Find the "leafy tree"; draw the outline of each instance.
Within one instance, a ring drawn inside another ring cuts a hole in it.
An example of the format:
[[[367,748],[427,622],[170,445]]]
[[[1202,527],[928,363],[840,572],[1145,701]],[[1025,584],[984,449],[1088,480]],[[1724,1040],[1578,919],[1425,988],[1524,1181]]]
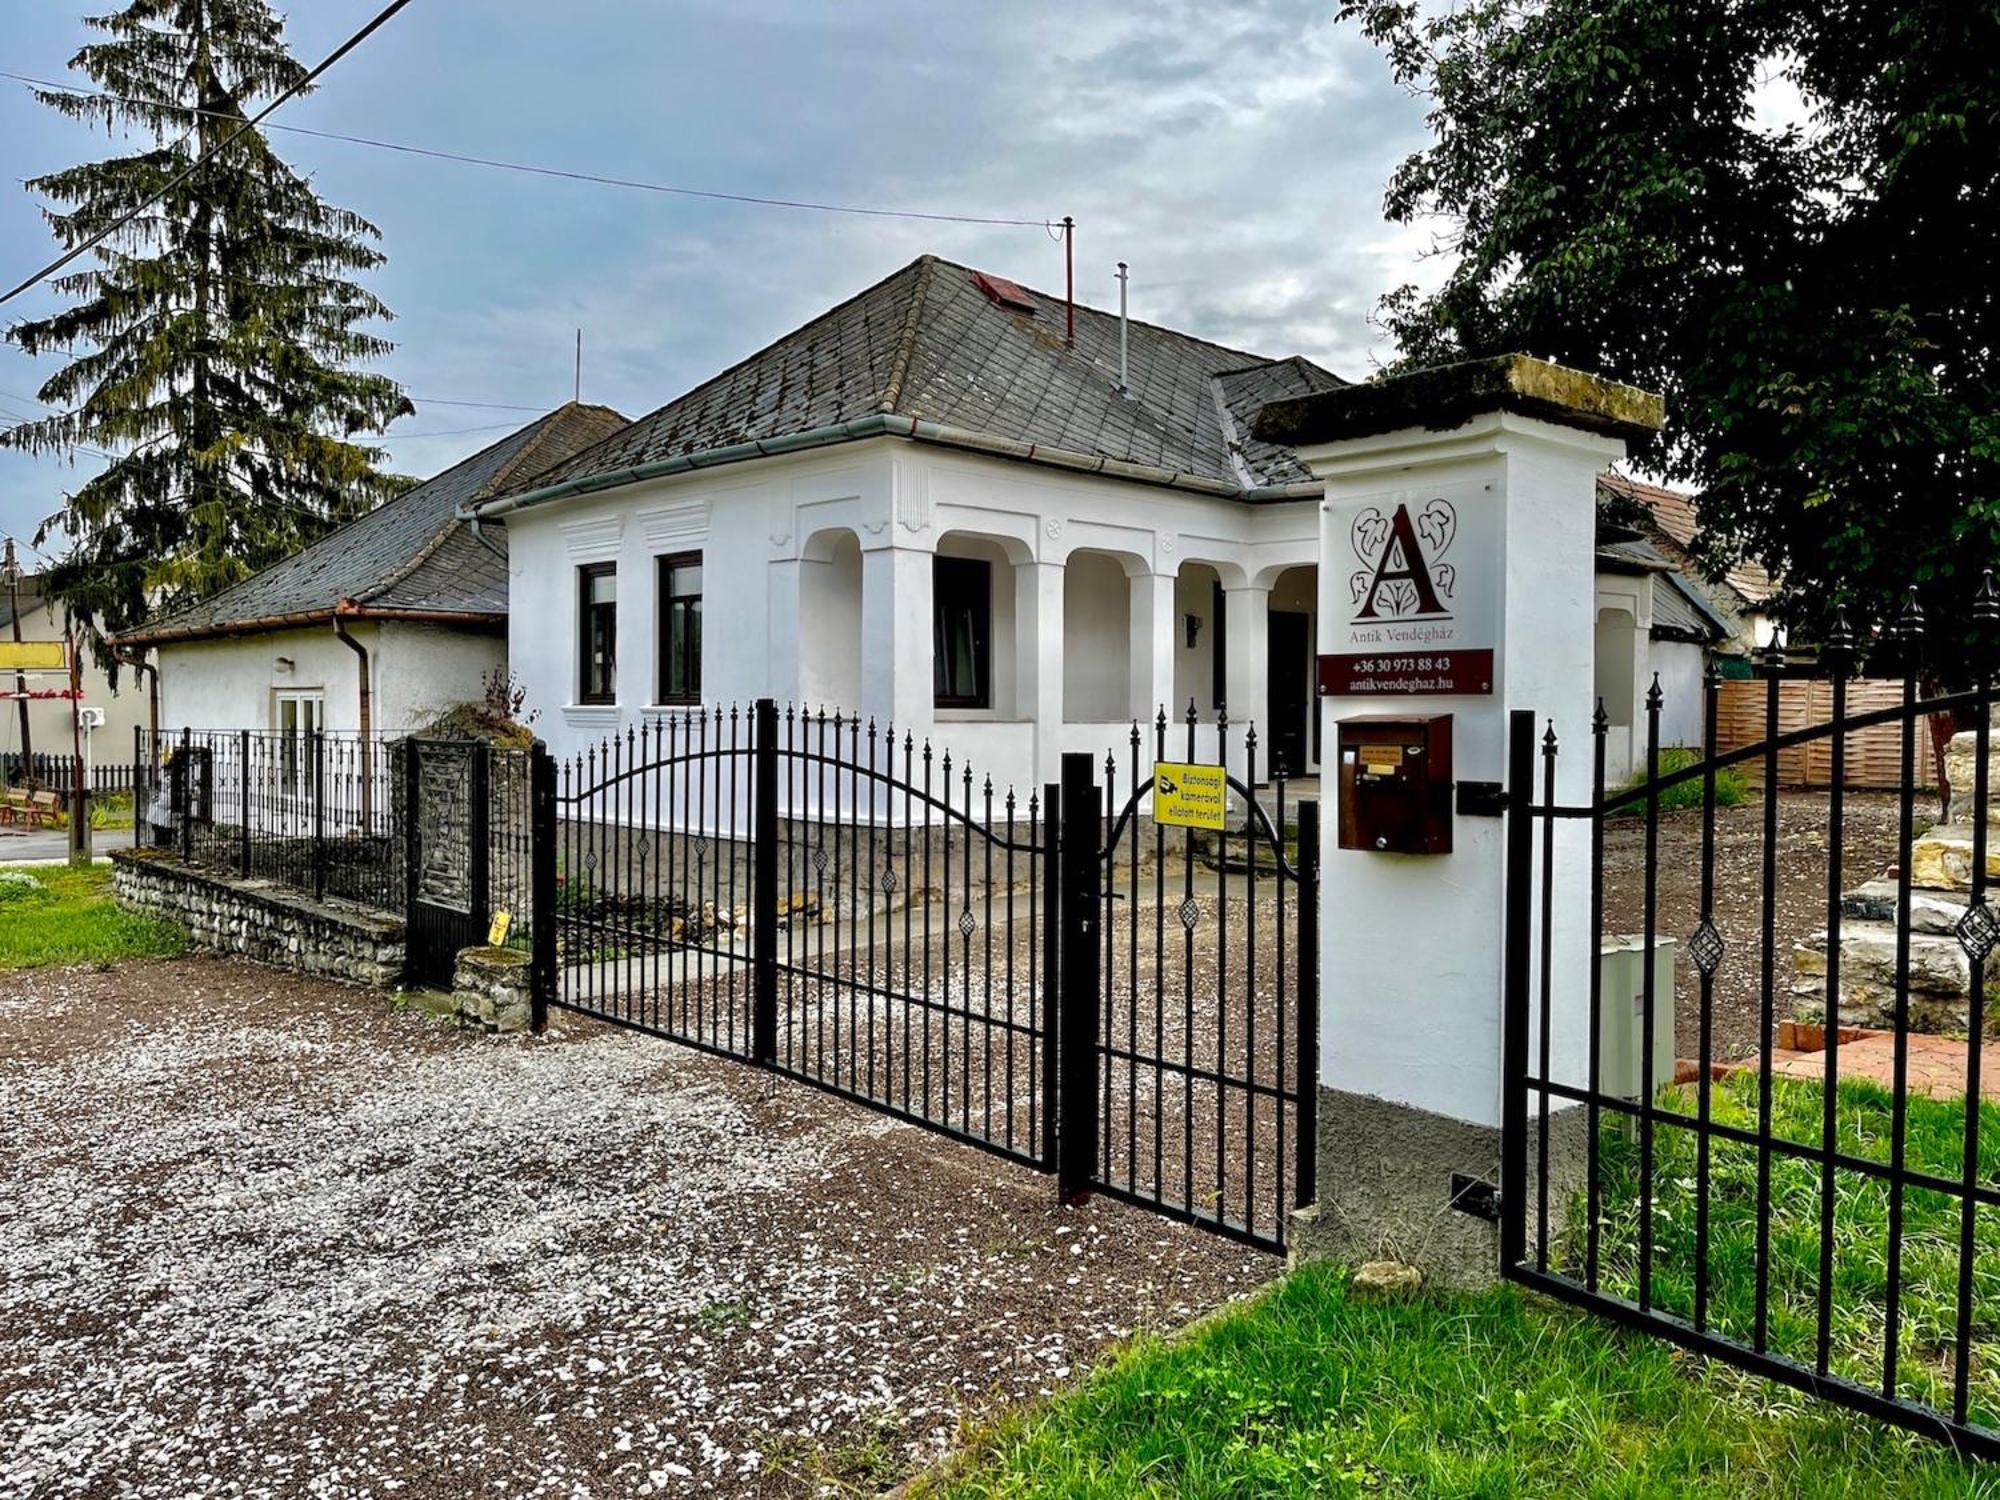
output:
[[[1386,195],[1392,220],[1442,223],[1451,272],[1434,294],[1405,287],[1385,297],[1380,314],[1409,366],[1522,349],[1666,392],[1669,426],[1638,461],[1699,490],[1718,565],[1737,553],[1760,559],[1787,583],[1784,611],[1809,636],[1843,608],[1860,634],[1896,615],[1909,585],[1921,586],[1934,678],[1965,674],[1969,604],[1983,567],[2000,557],[2000,11],[1994,0],[1469,0],[1445,8],[1392,0],[1351,0],[1341,10],[1384,49],[1397,79],[1429,101],[1432,142],[1400,164]],[[1804,107],[1790,124],[1761,123],[1754,103],[1765,88],[1795,90]]]
[[[149,148],[45,175],[26,185],[59,206],[43,210],[58,242],[72,248],[153,194],[206,153],[198,169],[95,251],[96,265],[55,279],[67,309],[13,326],[8,335],[27,352],[70,357],[38,393],[58,413],[0,435],[0,442],[35,453],[66,453],[85,443],[118,453],[43,523],[36,542],[65,530],[75,545],[53,572],[52,586],[86,626],[112,632],[143,621],[151,601],[167,606],[207,593],[296,550],[339,521],[388,499],[402,483],[378,471],[383,451],[351,440],[413,409],[392,380],[357,368],[392,347],[366,327],[389,312],[350,277],[380,265],[376,228],[357,215],[325,204],[254,129],[223,147],[256,103],[304,77],[283,41],[282,22],[263,0],[137,0],[85,24],[103,35],[71,60],[99,91],[37,90],[40,101],[68,117],[152,138]]]

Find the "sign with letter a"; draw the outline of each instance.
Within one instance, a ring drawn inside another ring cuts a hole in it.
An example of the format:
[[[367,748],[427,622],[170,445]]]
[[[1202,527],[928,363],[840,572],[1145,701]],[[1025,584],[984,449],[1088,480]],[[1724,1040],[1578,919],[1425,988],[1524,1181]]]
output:
[[[1470,483],[1331,502],[1325,512],[1321,564],[1332,587],[1332,649],[1319,657],[1320,692],[1340,696],[1491,694],[1498,626],[1498,546],[1494,496],[1483,486]]]

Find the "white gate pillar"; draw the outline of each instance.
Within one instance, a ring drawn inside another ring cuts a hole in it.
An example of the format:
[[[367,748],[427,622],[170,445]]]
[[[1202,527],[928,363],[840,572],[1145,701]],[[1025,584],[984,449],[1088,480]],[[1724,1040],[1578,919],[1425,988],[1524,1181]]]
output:
[[[1452,1175],[1501,1182],[1504,840],[1499,816],[1452,813],[1450,853],[1405,854],[1341,847],[1339,725],[1356,715],[1452,715],[1453,781],[1503,783],[1509,710],[1533,710],[1538,735],[1552,720],[1570,753],[1559,757],[1559,801],[1588,800],[1593,699],[1595,476],[1635,438],[1660,425],[1660,398],[1524,357],[1509,355],[1267,406],[1258,434],[1292,445],[1326,487],[1321,516],[1319,636],[1328,805],[1322,825],[1320,1086],[1317,1200],[1297,1238],[1303,1252],[1359,1261],[1386,1255],[1417,1264],[1433,1282],[1466,1286],[1492,1280],[1498,1268],[1497,1226],[1448,1207]],[[1552,1075],[1581,1084],[1587,1052],[1587,994],[1596,945],[1589,926],[1587,826],[1565,819],[1555,829]],[[1559,1214],[1568,1196],[1552,1175],[1551,1208]],[[1551,1124],[1559,1141],[1575,1111],[1557,1112]]]

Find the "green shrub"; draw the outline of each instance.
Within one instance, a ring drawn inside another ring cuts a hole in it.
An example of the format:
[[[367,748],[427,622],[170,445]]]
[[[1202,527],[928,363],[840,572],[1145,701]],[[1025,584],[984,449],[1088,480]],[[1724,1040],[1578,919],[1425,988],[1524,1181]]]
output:
[[[1664,789],[1656,799],[1662,812],[1701,808],[1703,802],[1703,777],[1695,776]],[[1719,807],[1734,807],[1747,799],[1748,785],[1741,773],[1733,768],[1721,768],[1715,772],[1715,804]],[[1699,764],[1702,756],[1697,750],[1685,747],[1663,747],[1659,753],[1659,776],[1663,778]],[[1621,792],[1643,788],[1647,778],[1643,771],[1626,782]],[[1619,811],[1627,815],[1643,813],[1646,804],[1643,799],[1623,806]]]

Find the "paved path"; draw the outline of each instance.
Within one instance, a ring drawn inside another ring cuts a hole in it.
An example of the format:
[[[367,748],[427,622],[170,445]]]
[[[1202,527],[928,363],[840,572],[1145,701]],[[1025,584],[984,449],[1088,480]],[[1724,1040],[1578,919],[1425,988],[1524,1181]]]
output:
[[[1962,1098],[1966,1091],[1968,1072],[1968,1042],[1915,1032],[1908,1037],[1908,1078],[1912,1092],[1935,1098]],[[1838,1076],[1842,1079],[1865,1079],[1890,1090],[1895,1077],[1895,1033],[1883,1031],[1844,1032],[1838,1048]],[[1827,1055],[1823,1049],[1790,1049],[1773,1052],[1772,1071],[1775,1076],[1812,1079],[1825,1078]],[[1986,1043],[1981,1048],[1981,1097],[2000,1102],[2000,1043]],[[1752,1059],[1735,1065],[1754,1072],[1758,1062]]]

